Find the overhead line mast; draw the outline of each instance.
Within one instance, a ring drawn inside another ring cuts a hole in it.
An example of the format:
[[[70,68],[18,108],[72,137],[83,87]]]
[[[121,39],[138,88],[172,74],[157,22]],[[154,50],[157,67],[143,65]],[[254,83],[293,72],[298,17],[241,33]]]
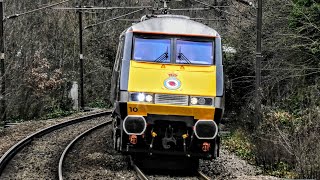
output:
[[[0,0],[0,39],[0,60],[1,75],[0,73],[1,81],[1,90],[0,98],[1,104],[0,119],[3,123],[5,126],[6,122],[6,108],[5,89],[5,74],[4,49],[4,22],[3,18],[4,16],[3,0]]]
[[[80,106],[83,111],[84,109],[84,69],[83,62],[84,58],[83,51],[83,35],[82,12],[81,10],[78,10],[79,16],[78,15],[79,29],[79,60],[80,66],[79,70],[80,76]],[[81,6],[79,3],[79,8],[81,8]]]
[[[262,48],[261,50],[262,42],[262,0],[258,0],[257,17],[257,35],[256,54],[256,104],[255,108],[257,117],[256,116],[257,122],[257,126],[261,123],[262,119],[261,106],[261,96],[262,92],[261,87],[261,61],[263,57],[262,54]]]

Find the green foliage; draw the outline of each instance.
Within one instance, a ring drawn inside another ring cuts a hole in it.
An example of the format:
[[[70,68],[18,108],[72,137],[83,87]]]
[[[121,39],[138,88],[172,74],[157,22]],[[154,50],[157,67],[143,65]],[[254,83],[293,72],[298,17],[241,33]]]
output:
[[[293,6],[292,11],[290,15],[290,22],[289,26],[296,31],[299,35],[304,36],[300,38],[299,39],[303,45],[298,47],[302,48],[302,49],[306,50],[315,55],[319,58],[320,48],[320,39],[319,41],[320,35],[320,20],[319,22],[320,16],[320,3],[314,0],[293,0]]]
[[[70,115],[76,112],[74,111],[66,111],[59,108],[58,108],[56,109],[55,109],[51,112],[45,115],[42,119],[51,119],[65,117]]]
[[[305,110],[311,107],[318,106],[320,106],[320,98],[318,95],[318,85],[316,84],[317,85],[302,86],[298,88],[280,102],[279,103],[279,108],[287,111],[293,114],[294,116],[298,117],[303,115],[303,110]]]
[[[96,100],[94,101],[89,103],[88,106],[92,108],[105,108],[109,106],[110,105],[105,102],[106,101],[100,100]]]
[[[230,151],[231,152],[233,152],[238,156],[253,163],[254,161],[253,146],[248,137],[243,130],[238,130],[240,129],[233,131],[230,135],[226,137],[223,140],[224,147]]]
[[[272,168],[265,170],[266,174],[278,177],[285,178],[294,179],[299,177],[297,173],[293,171],[292,166],[291,167],[288,163],[280,161],[281,162],[275,163],[272,167]]]
[[[259,152],[257,153],[255,145],[255,139],[252,139],[252,134],[250,138],[245,130],[237,129],[228,136],[223,139],[223,144],[225,148],[234,153],[238,156],[245,160],[246,160],[252,164],[257,164],[257,155],[259,155]],[[273,163],[264,164],[263,168],[264,174],[284,178],[298,178],[298,173],[294,171],[294,166],[288,162],[276,159]],[[282,111],[275,114],[277,122],[284,125],[288,124],[292,120],[292,116],[287,113]],[[272,142],[268,141],[262,145],[265,147],[259,147],[267,151],[272,152],[273,148]],[[260,140],[264,142],[266,140]],[[258,161],[258,165],[260,165],[259,163]],[[258,159],[259,162],[259,156]]]
[[[255,22],[247,22],[242,19],[237,28],[230,27],[229,31],[235,31],[228,36],[228,43],[237,49],[235,56],[226,56],[225,68],[227,84],[226,91],[226,111],[234,126],[243,128],[244,133],[235,132],[226,139],[226,144],[229,149],[244,158],[253,156],[254,161],[257,165],[262,166],[267,173],[281,177],[294,178],[320,178],[320,156],[318,150],[320,146],[319,134],[320,118],[320,98],[319,94],[320,84],[320,13],[320,3],[316,0],[269,0],[263,2],[263,26],[262,47],[263,51],[262,72],[262,100],[263,120],[259,127],[253,127],[255,91],[254,64],[254,48],[255,42],[254,31],[256,26]],[[244,134],[251,134],[247,142]],[[248,9],[243,14],[253,13]],[[245,142],[252,143],[248,146]]]
[[[319,133],[318,129],[320,126],[320,112],[319,107],[312,106],[304,110],[300,110],[300,113],[295,115],[287,111],[276,108],[274,109],[264,109],[264,120],[258,130],[254,135],[259,139],[254,141],[255,147],[254,151],[256,162],[260,165],[262,165],[266,173],[280,177],[290,178],[313,177],[319,177],[315,175],[320,173],[319,165],[320,157],[318,150],[320,147]],[[266,150],[265,147],[269,147]]]
[[[8,122],[16,123],[20,123],[25,121],[25,119],[23,117],[19,116],[11,116],[8,120],[7,118]]]

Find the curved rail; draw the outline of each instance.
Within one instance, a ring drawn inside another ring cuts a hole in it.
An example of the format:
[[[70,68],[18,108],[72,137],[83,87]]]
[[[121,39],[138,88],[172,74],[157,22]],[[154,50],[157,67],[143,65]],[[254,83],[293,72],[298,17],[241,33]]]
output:
[[[108,120],[110,121],[105,122],[94,127],[84,132],[71,141],[65,149],[62,154],[59,161],[58,172],[59,180],[63,180],[63,167],[62,169],[63,163],[67,154],[78,140],[83,137],[87,135],[93,131],[109,124],[112,123],[112,120]]]
[[[200,171],[198,171],[198,179],[203,180],[211,180],[211,178],[207,176]]]
[[[0,159],[0,175],[1,175],[4,169],[9,162],[14,156],[16,154],[22,149],[35,139],[43,136],[51,132],[64,127],[84,121],[100,117],[111,114],[111,111],[101,111],[103,112],[98,112],[94,114],[84,116],[77,118],[71,119],[71,120],[60,123],[46,128],[38,131],[32,134],[21,140],[10,148]]]
[[[148,179],[145,175],[140,169],[141,168],[139,168],[135,165],[133,161],[132,156],[129,156],[130,160],[130,164],[135,171],[136,171],[138,179],[141,180],[148,180]]]
[[[134,164],[132,165],[134,170],[136,171],[137,175],[140,180],[148,180],[148,179],[140,169]]]

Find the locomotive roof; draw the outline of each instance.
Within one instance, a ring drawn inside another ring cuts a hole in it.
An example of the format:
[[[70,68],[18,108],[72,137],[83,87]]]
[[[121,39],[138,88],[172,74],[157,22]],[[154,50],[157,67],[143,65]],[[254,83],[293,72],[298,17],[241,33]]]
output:
[[[138,23],[130,27],[127,31],[150,33],[164,34],[185,35],[210,36],[219,36],[219,34],[213,29],[205,25],[198,22],[194,21],[189,18],[184,16],[167,15],[163,15],[155,18],[152,18]]]

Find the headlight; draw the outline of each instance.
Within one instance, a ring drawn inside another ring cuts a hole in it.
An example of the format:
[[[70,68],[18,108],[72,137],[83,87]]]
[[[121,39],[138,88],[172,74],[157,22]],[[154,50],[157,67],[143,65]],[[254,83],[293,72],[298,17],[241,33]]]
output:
[[[145,96],[145,100],[148,102],[152,102],[153,100],[153,96],[149,94]]]
[[[130,101],[141,102],[149,102],[149,103],[153,102],[153,94],[141,93],[130,93],[130,99],[129,99]]]
[[[143,93],[139,93],[137,96],[138,101],[144,101],[145,99],[145,95]]]
[[[190,100],[190,105],[198,105],[209,106],[213,106],[214,104],[214,98],[208,97],[192,97],[191,95]]]
[[[199,97],[198,100],[198,104],[201,105],[205,105],[206,104],[206,100],[207,102],[208,100],[202,97]]]
[[[192,105],[196,105],[198,103],[198,99],[196,97],[192,97],[190,100],[190,102]]]

